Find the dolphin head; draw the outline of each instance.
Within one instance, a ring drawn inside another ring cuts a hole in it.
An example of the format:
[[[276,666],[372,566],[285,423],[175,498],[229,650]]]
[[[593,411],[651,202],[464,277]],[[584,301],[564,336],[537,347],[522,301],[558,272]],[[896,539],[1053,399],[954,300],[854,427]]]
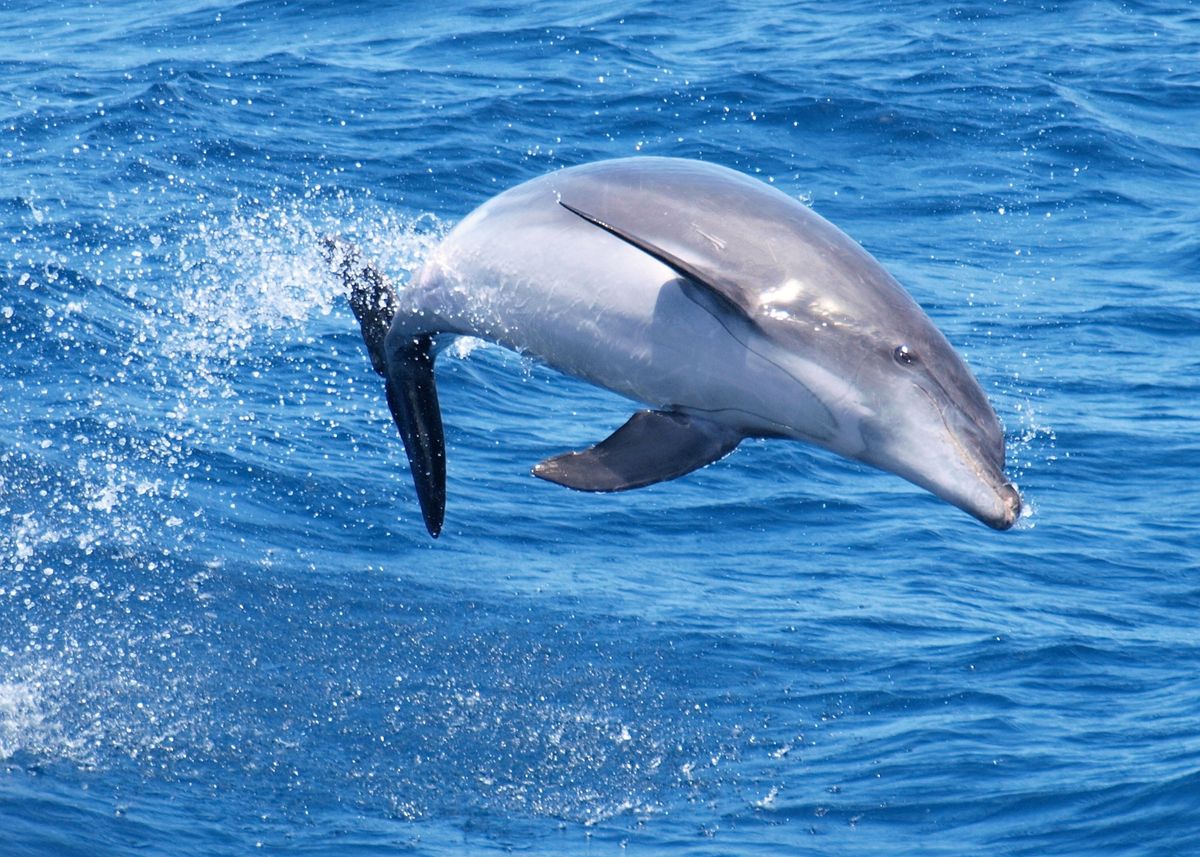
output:
[[[720,323],[705,327],[715,343],[735,341],[741,348],[697,347],[697,329],[664,310],[666,352],[686,361],[690,385],[665,392],[660,374],[622,391],[644,402],[680,408],[710,419],[719,414],[745,436],[781,436],[804,440],[903,477],[997,529],[1011,528],[1021,512],[1021,496],[1004,475],[1004,437],[997,417],[976,380],[930,319],[894,278],[855,241],[807,206],[758,180],[716,165],[673,159],[635,157],[565,170],[549,179],[545,197],[555,203],[556,226],[589,224],[656,260],[672,272],[659,295],[682,295]]]
[[[792,373],[826,408],[834,429],[816,437],[799,430],[794,435],[904,478],[999,530],[1011,528],[1021,513],[1021,495],[1004,474],[1005,442],[1000,422],[978,382],[945,337],[897,281],[865,251],[829,223],[812,221],[806,225],[809,242],[802,267],[809,275],[790,281],[790,289],[761,291],[760,324],[770,338],[801,359]],[[814,233],[827,239],[812,243]]]
[[[921,313],[922,324],[910,324],[904,335],[872,341],[854,383],[861,415],[857,423],[858,447],[853,457],[911,481],[998,530],[1011,528],[1021,514],[1021,496],[1004,475],[1005,453],[1004,435],[996,415],[975,378],[943,336]]]

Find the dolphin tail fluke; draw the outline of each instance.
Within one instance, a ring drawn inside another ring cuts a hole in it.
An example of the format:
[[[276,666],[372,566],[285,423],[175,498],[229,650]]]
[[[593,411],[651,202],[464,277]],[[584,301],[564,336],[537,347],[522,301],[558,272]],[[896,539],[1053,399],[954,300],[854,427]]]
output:
[[[385,378],[387,399],[394,421],[402,437],[426,527],[431,536],[437,538],[443,525],[445,500],[445,457],[444,436],[434,377],[433,339],[431,335],[415,336],[405,347],[385,349],[387,335],[398,306],[396,294],[387,278],[363,259],[357,247],[336,236],[326,236],[321,242],[325,256],[346,287],[348,300],[359,323],[373,368]]]
[[[425,524],[429,534],[436,539],[443,525],[446,491],[445,449],[444,436],[434,377],[433,337],[427,334],[413,338],[409,347],[393,351],[388,361],[387,384],[387,399],[395,423],[403,439]]]
[[[585,451],[567,453],[547,459],[533,468],[533,475],[578,490],[597,492],[612,492],[633,489],[677,478],[714,462],[731,452],[744,437],[741,433],[711,421],[676,412],[646,410],[635,413],[625,424],[605,440]]]
[[[398,301],[395,292],[387,278],[363,259],[358,247],[337,236],[325,236],[321,240],[324,255],[333,269],[342,279],[347,289],[347,298],[358,321],[373,367],[378,374],[387,377],[387,363],[384,348],[384,342],[397,308]]]

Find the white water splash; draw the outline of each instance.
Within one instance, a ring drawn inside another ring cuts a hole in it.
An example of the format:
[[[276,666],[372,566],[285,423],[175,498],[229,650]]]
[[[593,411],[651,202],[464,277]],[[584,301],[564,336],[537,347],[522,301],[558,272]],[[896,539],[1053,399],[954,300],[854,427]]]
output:
[[[55,674],[55,666],[43,660],[28,664],[0,684],[0,762],[9,760],[20,753],[34,754],[44,758],[68,760],[82,766],[90,765],[94,761],[87,747],[88,742],[83,736],[66,734],[57,715],[56,704],[47,698],[46,685],[60,680]]]
[[[8,760],[19,751],[29,745],[41,743],[37,738],[45,731],[45,719],[35,687],[27,682],[0,682],[0,761]]]
[[[183,240],[176,254],[181,282],[179,305],[172,317],[162,352],[167,359],[186,359],[194,363],[196,371],[203,377],[232,367],[255,340],[281,330],[300,335],[311,318],[330,315],[343,296],[343,286],[332,274],[321,252],[321,237],[340,234],[363,248],[364,254],[401,289],[445,232],[441,222],[429,214],[408,218],[385,213],[356,211],[350,218],[304,209],[299,203],[232,215],[226,220],[199,224],[195,233]]]
[[[288,348],[358,329],[318,246],[321,235],[347,235],[401,287],[446,230],[431,216],[404,217],[357,208],[345,199],[335,211],[301,200],[267,207],[246,203],[232,214],[205,220],[166,241],[156,230],[140,248],[125,230],[103,251],[60,261],[78,276],[78,291],[61,297],[43,290],[26,302],[45,325],[27,332],[29,348],[38,340],[62,343],[64,352],[89,353],[94,373],[86,390],[65,377],[0,410],[8,417],[7,448],[0,456],[0,594],[5,603],[0,648],[6,667],[0,679],[0,761],[19,753],[92,767],[115,755],[139,758],[181,753],[173,738],[193,732],[190,750],[201,753],[207,704],[196,689],[202,664],[180,669],[174,660],[179,641],[197,634],[205,593],[194,590],[192,569],[203,561],[211,511],[204,500],[189,501],[190,487],[203,480],[208,500],[225,489],[206,476],[205,449],[232,452],[254,446],[263,437],[261,389],[247,395],[262,363],[290,359]],[[324,345],[311,354],[334,356],[337,350]],[[51,442],[44,433],[66,425]],[[97,342],[98,326],[108,338]]]
[[[1054,428],[1042,421],[1033,401],[1026,399],[1015,404],[1021,432],[1008,446],[1009,468],[1018,486],[1027,472],[1043,470],[1044,466],[1051,466],[1060,459],[1056,448],[1057,438]],[[1036,526],[1037,502],[1023,492],[1021,514],[1016,525],[1018,529],[1030,529]],[[1064,453],[1064,457],[1069,457],[1069,453]]]

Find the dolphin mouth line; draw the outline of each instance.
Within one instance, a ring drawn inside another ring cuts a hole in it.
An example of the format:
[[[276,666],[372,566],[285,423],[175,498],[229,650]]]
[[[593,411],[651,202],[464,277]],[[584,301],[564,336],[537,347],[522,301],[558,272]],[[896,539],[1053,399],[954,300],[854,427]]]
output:
[[[1003,489],[1011,485],[1001,470],[998,474],[999,479],[991,478],[980,465],[978,457],[970,455],[949,425],[945,409],[923,384],[915,384],[929,400],[937,412],[943,424],[945,431],[959,458],[980,480],[990,488],[997,500],[1005,503],[1005,493]],[[1011,526],[1019,515],[1019,504],[1011,521],[1006,517],[995,519],[1004,525],[1000,526],[991,518],[981,518],[991,526],[1006,529]],[[945,392],[939,383],[938,386]]]

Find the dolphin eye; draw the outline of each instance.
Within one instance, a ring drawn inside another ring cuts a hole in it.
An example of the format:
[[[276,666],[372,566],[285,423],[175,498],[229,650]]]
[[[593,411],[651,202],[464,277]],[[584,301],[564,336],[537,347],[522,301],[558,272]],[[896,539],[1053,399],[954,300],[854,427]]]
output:
[[[918,362],[917,354],[905,343],[896,347],[893,353],[894,358],[897,363],[904,366],[912,366]]]

